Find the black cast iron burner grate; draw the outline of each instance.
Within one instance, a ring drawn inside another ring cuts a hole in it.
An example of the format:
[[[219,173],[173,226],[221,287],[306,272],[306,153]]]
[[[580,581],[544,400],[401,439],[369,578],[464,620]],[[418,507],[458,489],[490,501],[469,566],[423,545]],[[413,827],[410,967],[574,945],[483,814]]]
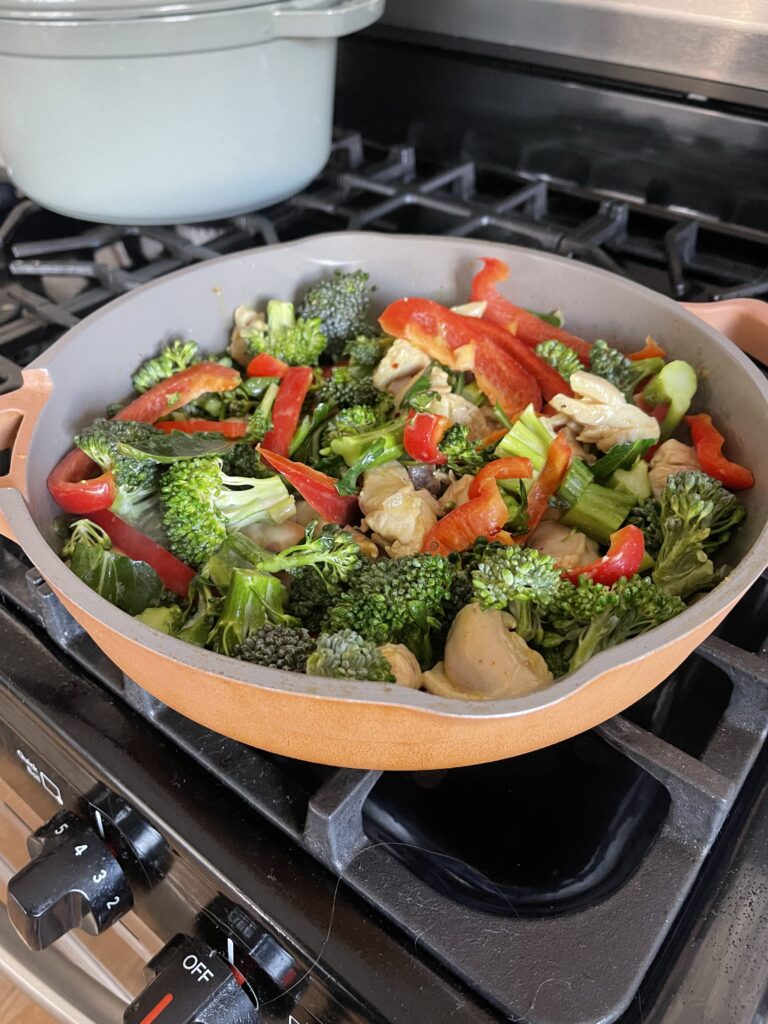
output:
[[[647,846],[617,881],[578,906],[527,908],[503,896],[494,907],[449,891],[405,842],[387,840],[387,800],[394,774],[318,768],[265,755],[203,729],[177,715],[123,676],[67,614],[43,581],[8,547],[0,546],[0,596],[37,622],[54,644],[131,705],[250,804],[408,933],[416,949],[431,952],[510,1019],[539,1024],[606,1023],[618,1019],[633,997],[670,928],[768,734],[768,662],[725,638],[753,645],[768,596],[768,579],[761,580],[723,628],[649,699],[587,734],[593,747],[612,751],[664,794],[663,813]],[[0,291],[0,392],[18,387],[18,368],[83,316],[116,295],[187,264],[243,248],[344,228],[440,233],[503,240],[594,262],[678,297],[701,299],[768,292],[768,234],[619,196],[468,161],[441,166],[422,161],[413,148],[369,145],[356,134],[339,134],[327,169],[306,192],[264,213],[186,229],[93,226],[60,218],[0,190],[7,212],[0,228],[0,249],[11,249],[7,270],[13,278]],[[716,695],[695,743],[687,723],[677,729],[669,711],[690,683]],[[49,298],[47,283],[62,278],[80,278],[80,292],[67,298]],[[120,246],[119,258],[104,262],[99,252]],[[433,852],[431,868],[449,859],[441,849]]]

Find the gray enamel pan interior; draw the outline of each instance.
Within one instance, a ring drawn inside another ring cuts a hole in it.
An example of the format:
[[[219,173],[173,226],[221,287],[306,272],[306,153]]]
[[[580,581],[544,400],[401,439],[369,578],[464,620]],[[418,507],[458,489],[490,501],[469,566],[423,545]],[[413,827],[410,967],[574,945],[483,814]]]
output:
[[[766,564],[766,511],[768,507],[768,389],[760,371],[725,338],[671,301],[627,280],[575,262],[515,247],[478,241],[339,232],[227,256],[182,270],[110,303],[63,336],[34,366],[48,370],[54,390],[41,415],[29,450],[29,507],[14,490],[0,490],[0,505],[23,548],[50,583],[87,612],[123,635],[180,663],[265,688],[352,701],[405,705],[446,715],[485,717],[515,716],[559,702],[609,668],[635,661],[665,646],[730,605],[756,579]],[[576,672],[544,690],[513,700],[486,702],[454,701],[389,685],[324,679],[259,668],[198,649],[149,629],[101,599],[67,569],[56,554],[53,521],[58,512],[46,489],[47,474],[70,447],[72,434],[129,392],[129,377],[141,361],[173,337],[195,338],[205,352],[220,351],[227,343],[235,306],[263,302],[271,297],[293,297],[302,287],[335,269],[365,269],[376,286],[375,305],[379,309],[400,296],[429,297],[448,304],[467,300],[472,275],[485,254],[507,261],[512,275],[502,288],[514,301],[533,309],[563,308],[568,328],[589,339],[602,337],[626,351],[640,348],[649,333],[671,354],[694,363],[702,381],[693,408],[710,411],[727,437],[729,456],[752,467],[758,483],[742,496],[748,508],[747,520],[721,556],[734,569],[722,584],[676,618],[646,635],[600,654]]]

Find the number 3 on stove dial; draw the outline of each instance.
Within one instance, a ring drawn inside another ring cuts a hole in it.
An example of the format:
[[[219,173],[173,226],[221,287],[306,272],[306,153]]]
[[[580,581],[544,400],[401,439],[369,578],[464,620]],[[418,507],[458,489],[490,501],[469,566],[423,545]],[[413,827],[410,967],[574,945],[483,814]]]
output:
[[[107,872],[106,869],[102,869],[102,870],[92,876],[93,882],[97,884],[104,880],[107,876]]]

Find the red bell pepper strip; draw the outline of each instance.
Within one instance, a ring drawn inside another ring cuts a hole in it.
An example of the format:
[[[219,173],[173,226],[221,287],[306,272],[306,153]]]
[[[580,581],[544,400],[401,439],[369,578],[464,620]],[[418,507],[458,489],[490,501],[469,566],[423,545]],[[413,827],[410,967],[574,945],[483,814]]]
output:
[[[183,406],[203,394],[231,390],[240,384],[242,378],[236,370],[213,363],[197,364],[171,376],[135,399],[117,413],[114,419],[151,423]],[[97,465],[80,449],[74,448],[60,461],[48,477],[48,488],[54,499],[64,511],[82,515],[110,506],[116,497],[116,488],[110,472],[97,475]]]
[[[246,371],[248,377],[273,377],[282,378],[289,368],[288,364],[269,354],[265,353],[261,353],[254,357],[249,364]]]
[[[422,549],[423,553],[447,555],[453,552],[463,551],[472,546],[479,537],[493,538],[501,531],[509,516],[507,508],[495,480],[487,478],[481,483],[479,495],[455,508],[436,523],[424,538]]]
[[[725,487],[734,490],[748,489],[754,485],[754,476],[749,469],[727,459],[721,452],[726,439],[715,427],[710,416],[706,414],[685,416],[685,421],[690,428],[694,447],[699,464],[704,472],[720,481]]]
[[[588,365],[591,344],[563,329],[547,323],[529,311],[510,302],[497,291],[496,284],[509,278],[509,268],[503,261],[493,258],[483,258],[484,267],[473,278],[471,293],[471,301],[483,301],[487,303],[485,317],[514,334],[522,341],[531,347],[543,341],[552,339],[561,341],[575,351],[584,365]]]
[[[166,588],[179,596],[186,597],[190,583],[196,574],[192,569],[146,535],[107,509],[91,512],[89,518],[106,531],[116,549],[132,559],[146,562],[155,570]]]
[[[644,348],[641,350],[627,354],[627,358],[633,361],[640,361],[651,358],[666,358],[666,353],[650,335],[646,337]]]
[[[257,450],[265,462],[288,481],[320,516],[327,521],[343,525],[349,524],[356,518],[358,511],[358,499],[354,496],[345,497],[338,494],[335,479],[302,463],[294,462],[275,452],[257,445]]]
[[[542,403],[541,392],[534,378],[511,356],[502,348],[485,338],[480,338],[476,343],[474,372],[477,384],[493,405],[498,404],[512,421],[530,404],[537,411],[541,410]]]
[[[492,402],[500,404],[506,415],[513,417],[520,413],[528,404],[533,404],[537,411],[541,408],[541,394],[536,381],[525,367],[504,348],[498,346],[498,336],[479,320],[456,313],[436,302],[425,299],[401,299],[390,304],[379,318],[379,323],[386,332],[395,337],[403,337],[445,365],[453,366],[455,350],[471,345],[475,346],[474,371],[478,385]]]
[[[241,382],[241,374],[236,370],[216,363],[203,362],[194,365],[169,377],[132,401],[115,415],[114,419],[152,423],[178,409],[204,394],[229,391],[239,386]]]
[[[96,465],[81,449],[75,448],[68,453],[51,472],[47,481],[48,488],[53,498],[64,511],[80,515],[88,515],[97,510],[108,508],[116,499],[117,491],[112,472],[106,472],[87,480],[88,475],[93,473]]]
[[[451,425],[451,420],[447,417],[411,410],[404,429],[403,444],[409,456],[418,461],[440,465],[444,464],[447,460],[445,455],[439,450],[438,445],[443,436]]]
[[[527,509],[528,532],[520,540],[525,540],[538,526],[548,506],[549,498],[557,492],[568,470],[572,455],[571,449],[563,433],[556,435],[549,447],[545,464],[538,478],[529,491]]]
[[[490,479],[498,480],[513,479],[528,479],[532,477],[533,473],[532,465],[529,459],[522,457],[510,457],[493,460],[480,470],[471,482],[467,492],[470,499],[480,495],[483,484]]]
[[[610,587],[622,577],[629,579],[639,571],[645,552],[644,534],[638,527],[629,524],[611,535],[609,548],[607,554],[586,565],[562,573],[572,584],[577,584],[581,575],[593,581]]]
[[[514,334],[489,320],[470,318],[475,331],[498,345],[517,361],[534,379],[539,386],[545,400],[549,401],[554,395],[563,394],[572,397],[573,393],[568,382],[545,360],[541,359],[534,351]]]
[[[272,429],[263,437],[263,447],[280,455],[287,455],[290,444],[298,424],[303,404],[313,380],[314,375],[311,367],[289,367],[284,373],[280,387],[272,408]]]
[[[192,419],[190,420],[166,420],[160,421],[154,425],[164,432],[181,431],[185,433],[211,432],[221,434],[228,438],[235,439],[245,438],[249,422],[245,419],[227,419],[219,421]]]
[[[427,353],[431,358],[448,367],[453,367],[455,363],[454,350],[473,340],[465,326],[469,318],[453,313],[445,307],[431,300],[416,298],[405,298],[394,301],[386,308],[379,318],[379,323],[385,332],[396,338],[404,338]]]

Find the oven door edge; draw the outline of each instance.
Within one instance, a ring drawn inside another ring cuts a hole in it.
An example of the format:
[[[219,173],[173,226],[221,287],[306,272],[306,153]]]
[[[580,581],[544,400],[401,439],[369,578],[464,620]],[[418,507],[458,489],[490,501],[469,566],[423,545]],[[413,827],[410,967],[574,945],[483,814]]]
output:
[[[122,1024],[124,1003],[54,948],[41,952],[30,951],[20,940],[9,921],[4,905],[0,903],[0,971],[9,977],[17,987],[53,1017],[64,1024]]]

